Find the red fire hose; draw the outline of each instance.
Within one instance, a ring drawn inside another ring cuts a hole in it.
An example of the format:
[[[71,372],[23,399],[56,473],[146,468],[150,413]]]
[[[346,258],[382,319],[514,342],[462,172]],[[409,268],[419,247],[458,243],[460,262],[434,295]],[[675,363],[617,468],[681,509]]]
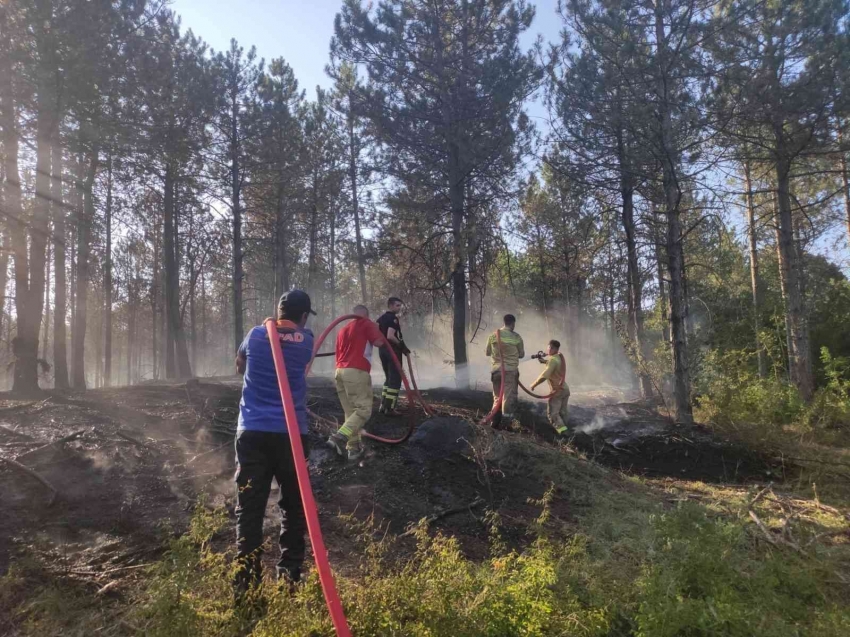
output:
[[[405,442],[411,435],[415,427],[415,408],[414,399],[418,401],[427,415],[433,415],[433,411],[425,402],[418,390],[411,388],[402,366],[391,346],[387,349],[401,377],[409,398],[409,426],[406,432],[401,438],[395,439],[381,437],[363,430],[360,435],[387,444],[399,444]],[[340,323],[347,320],[361,320],[365,318],[354,314],[340,316],[329,324],[314,343],[314,352],[318,352],[325,340],[336,326]],[[415,388],[415,381],[412,374],[412,366],[410,366],[411,374]],[[313,361],[307,368],[308,375]],[[410,358],[408,354],[408,361],[410,365]]]
[[[495,334],[500,355],[500,360],[501,378],[499,396],[492,409],[479,424],[484,426],[490,423],[501,408],[504,400],[505,382],[505,369],[501,338],[498,328],[495,332]]]
[[[320,528],[317,509],[310,482],[309,474],[300,435],[292,435],[298,432],[298,423],[285,366],[282,348],[278,345],[279,341],[275,323],[272,319],[268,319],[265,324],[270,341],[279,388],[291,444],[294,462],[309,535],[322,588],[333,624],[338,637],[350,637],[351,633],[336,588]]]
[[[548,399],[554,396],[556,392],[553,391],[552,393],[545,395],[539,395],[534,393],[523,385],[520,381],[518,386],[523,389],[526,393],[533,397],[540,399]]]

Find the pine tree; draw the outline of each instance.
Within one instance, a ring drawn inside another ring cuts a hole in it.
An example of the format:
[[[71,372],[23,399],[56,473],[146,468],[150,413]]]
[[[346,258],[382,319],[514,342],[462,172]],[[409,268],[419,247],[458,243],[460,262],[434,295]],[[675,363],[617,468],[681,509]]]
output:
[[[336,20],[330,55],[335,64],[363,65],[368,74],[368,83],[361,89],[359,101],[387,155],[383,165],[387,175],[408,189],[427,193],[432,199],[431,205],[447,215],[452,241],[451,284],[453,303],[453,349],[457,383],[462,387],[468,384],[466,337],[468,246],[470,228],[475,226],[470,192],[481,201],[492,200],[512,191],[519,160],[527,152],[532,130],[523,111],[523,103],[536,87],[540,74],[532,54],[519,52],[518,38],[530,25],[535,11],[521,0],[453,0],[436,4],[421,0],[393,0],[381,4],[373,11],[364,8],[359,0],[347,0]]]

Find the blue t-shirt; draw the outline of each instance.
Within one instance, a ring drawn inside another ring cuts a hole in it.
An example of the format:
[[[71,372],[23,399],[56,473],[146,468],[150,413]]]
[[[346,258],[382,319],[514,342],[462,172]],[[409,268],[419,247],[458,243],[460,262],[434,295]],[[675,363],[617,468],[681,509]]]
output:
[[[240,346],[238,351],[247,361],[244,377],[238,422],[238,431],[245,430],[284,433],[288,432],[266,326],[258,326],[251,329]],[[285,366],[295,408],[300,432],[306,435],[308,428],[306,406],[307,392],[306,369],[312,357],[314,336],[311,331],[288,321],[282,321],[277,324],[278,336],[283,349]]]

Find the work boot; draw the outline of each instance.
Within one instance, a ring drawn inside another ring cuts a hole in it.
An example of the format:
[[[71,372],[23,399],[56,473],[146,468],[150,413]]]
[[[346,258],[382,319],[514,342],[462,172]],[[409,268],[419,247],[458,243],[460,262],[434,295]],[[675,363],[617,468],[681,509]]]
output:
[[[278,579],[277,584],[279,589],[292,597],[295,593],[298,585],[301,579],[301,569],[281,569],[279,566],[277,571]]]
[[[334,450],[339,456],[344,458],[346,455],[347,438],[343,434],[336,432],[329,437],[326,444]]]
[[[353,462],[358,462],[365,457],[365,448],[361,445],[357,445],[359,446],[349,448],[347,452],[348,456],[348,461]]]
[[[379,413],[383,414],[389,417],[394,417],[401,416],[402,412],[396,410],[395,405],[392,400],[388,398],[384,398],[379,409]]]

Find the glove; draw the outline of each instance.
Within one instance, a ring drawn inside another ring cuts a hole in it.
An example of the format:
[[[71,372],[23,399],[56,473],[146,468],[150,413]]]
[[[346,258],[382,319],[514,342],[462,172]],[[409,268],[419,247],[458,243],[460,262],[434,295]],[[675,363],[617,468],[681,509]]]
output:
[[[411,351],[402,340],[401,347],[401,351],[403,355],[407,355],[411,354]]]

